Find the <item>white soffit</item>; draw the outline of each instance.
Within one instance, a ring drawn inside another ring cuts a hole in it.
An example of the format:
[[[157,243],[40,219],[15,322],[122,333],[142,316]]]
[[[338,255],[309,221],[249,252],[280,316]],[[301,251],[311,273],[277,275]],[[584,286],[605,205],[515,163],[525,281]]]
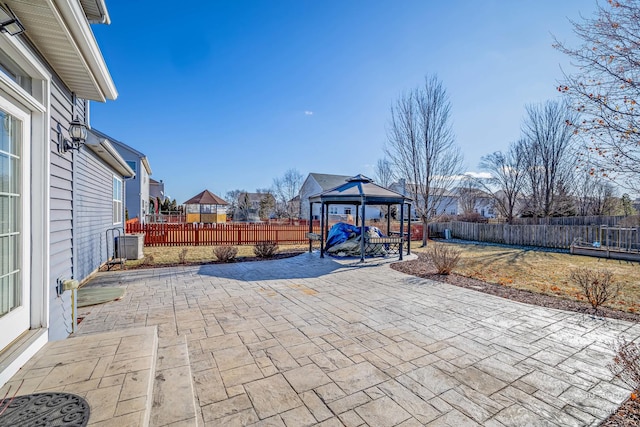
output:
[[[80,3],[76,0],[5,0],[24,26],[26,35],[30,38],[67,86],[81,98],[104,102],[107,99],[116,99],[117,91]]]
[[[123,177],[128,178],[135,176],[134,172],[107,139],[99,137],[89,130],[87,141],[86,140],[85,146],[91,150],[100,158],[117,172],[121,174]]]
[[[104,0],[80,0],[80,2],[87,18],[90,23],[110,24],[110,19]]]

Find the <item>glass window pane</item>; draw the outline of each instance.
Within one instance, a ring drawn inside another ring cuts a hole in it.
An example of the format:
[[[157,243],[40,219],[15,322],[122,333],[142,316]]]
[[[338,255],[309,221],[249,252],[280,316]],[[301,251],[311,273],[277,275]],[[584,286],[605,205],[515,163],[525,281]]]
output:
[[[0,111],[0,317],[20,305],[22,297],[21,276],[20,270],[22,261],[20,256],[21,246],[21,195],[21,122],[4,112]]]

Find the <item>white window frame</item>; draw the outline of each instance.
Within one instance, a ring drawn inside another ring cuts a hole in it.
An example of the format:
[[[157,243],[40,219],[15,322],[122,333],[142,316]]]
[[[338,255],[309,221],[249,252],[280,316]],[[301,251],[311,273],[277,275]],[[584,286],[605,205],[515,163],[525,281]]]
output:
[[[12,104],[24,109],[30,115],[31,131],[23,151],[23,155],[30,175],[28,193],[31,197],[24,197],[23,213],[31,213],[25,219],[23,231],[28,242],[23,248],[23,255],[26,262],[24,279],[30,283],[30,297],[29,304],[31,328],[46,330],[49,326],[50,274],[50,167],[51,145],[51,74],[25,44],[18,37],[0,37],[0,48],[12,58],[32,79],[31,94],[7,76],[0,72],[0,90],[7,94]],[[0,385],[3,384],[47,342],[49,336],[45,333],[39,333],[34,340],[24,347],[16,359],[0,371]],[[28,251],[30,241],[39,243]]]
[[[113,225],[123,224],[123,182],[121,178],[113,174],[112,187],[112,205],[113,209],[112,214]],[[119,188],[119,199],[116,198],[116,184]]]

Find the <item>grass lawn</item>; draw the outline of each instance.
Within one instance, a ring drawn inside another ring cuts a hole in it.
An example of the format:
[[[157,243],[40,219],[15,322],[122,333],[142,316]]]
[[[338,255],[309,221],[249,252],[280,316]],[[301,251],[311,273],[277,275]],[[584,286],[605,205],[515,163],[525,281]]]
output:
[[[147,266],[152,266],[159,267],[180,264],[180,254],[186,248],[185,264],[198,264],[216,262],[217,260],[213,252],[215,246],[176,246],[174,247],[144,247],[144,251],[145,259],[137,260],[130,260],[126,262],[126,266],[135,268],[147,263]],[[249,258],[255,258],[252,245],[245,245],[241,246],[236,246],[238,253],[236,257],[239,261]],[[280,245],[277,253],[283,253],[300,252],[308,250],[308,245]]]
[[[452,245],[461,250],[460,262],[453,272],[459,275],[505,286],[582,301],[586,301],[580,290],[569,279],[572,269],[583,267],[594,269],[607,269],[612,272],[616,281],[622,284],[621,292],[615,300],[605,305],[620,310],[640,313],[640,264],[623,261],[603,259],[561,253],[545,252],[532,250],[514,249],[506,247],[451,243],[429,242],[429,244],[437,244]],[[419,248],[420,242],[413,242],[411,249],[417,253],[424,252],[426,248]]]

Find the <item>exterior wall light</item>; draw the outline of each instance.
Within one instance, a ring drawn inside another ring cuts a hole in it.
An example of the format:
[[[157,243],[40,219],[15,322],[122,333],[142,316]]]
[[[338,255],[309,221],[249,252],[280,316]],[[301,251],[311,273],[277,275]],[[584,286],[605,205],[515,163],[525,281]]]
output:
[[[79,150],[81,145],[86,141],[87,137],[87,125],[80,121],[78,117],[77,117],[69,123],[69,134],[72,140],[65,139],[62,135],[61,130],[59,126],[58,140],[59,148],[62,152],[66,152],[70,150]]]
[[[7,5],[0,4],[0,32],[5,32],[12,36],[19,34],[26,30],[22,24],[9,8]]]

